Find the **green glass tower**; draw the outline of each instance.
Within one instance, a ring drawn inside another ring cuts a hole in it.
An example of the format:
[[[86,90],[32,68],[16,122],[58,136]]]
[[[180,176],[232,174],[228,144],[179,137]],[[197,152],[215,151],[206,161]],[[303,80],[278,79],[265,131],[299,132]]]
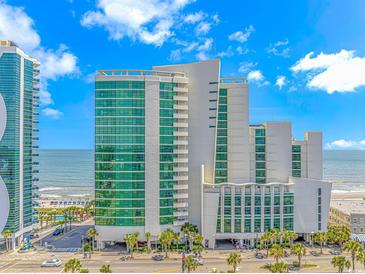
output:
[[[36,212],[33,208],[33,199],[37,194],[32,192],[37,188],[36,183],[37,179],[33,176],[39,171],[33,168],[36,163],[34,159],[37,139],[36,119],[37,115],[38,88],[39,80],[37,76],[39,73],[38,67],[39,65],[38,61],[28,56],[11,41],[0,41],[0,160],[0,227],[0,231],[7,230],[12,234],[12,244],[14,247],[18,245],[23,241],[24,237],[33,227],[33,223],[37,222]]]

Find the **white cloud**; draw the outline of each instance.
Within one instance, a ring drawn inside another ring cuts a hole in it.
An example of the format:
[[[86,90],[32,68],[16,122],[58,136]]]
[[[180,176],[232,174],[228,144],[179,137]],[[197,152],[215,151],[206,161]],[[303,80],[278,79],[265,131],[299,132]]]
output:
[[[175,49],[176,50],[172,50],[170,53],[169,60],[174,61],[180,61],[182,57],[181,50],[179,49]]]
[[[214,14],[212,17],[213,21],[218,24],[220,21],[219,15],[218,14]]]
[[[15,7],[6,4],[2,1],[0,1],[0,35],[1,39],[6,39],[11,40],[15,42],[25,51],[30,51],[39,46],[41,40],[39,35],[33,28],[34,21],[24,12],[23,8]]]
[[[252,33],[253,32],[256,30],[254,28],[251,24],[250,26],[246,28],[244,32],[240,31],[235,32],[229,35],[228,38],[229,40],[233,40],[237,41],[241,43],[245,43],[248,39]]]
[[[67,50],[67,46],[61,45],[59,49],[55,51],[51,49],[47,49],[41,45],[41,39],[34,27],[34,22],[25,12],[23,8],[11,6],[0,0],[0,39],[8,39],[13,41],[23,50],[28,54],[38,59],[41,63],[40,69],[41,71],[40,77],[41,82],[40,87],[40,101],[43,106],[48,105],[53,103],[50,93],[47,88],[49,79],[55,80],[59,77],[72,74],[78,71],[77,64],[77,57]]]
[[[241,73],[246,73],[256,66],[257,64],[258,63],[246,62],[242,62],[241,61],[240,66],[238,70]]]
[[[310,52],[303,58],[298,61],[295,65],[291,67],[291,70],[295,72],[309,72],[307,86],[310,88],[324,90],[328,93],[331,94],[335,92],[352,92],[356,89],[365,85],[365,79],[364,75],[365,67],[365,57],[359,57],[355,56],[355,52],[344,49],[334,54],[326,54],[322,52],[318,55],[314,57],[314,52]]]
[[[56,51],[48,49],[47,51],[42,48],[35,50],[33,54],[40,60],[41,64],[41,71],[42,77],[45,77],[47,79],[55,80],[59,77],[67,75],[74,74],[78,72],[77,61],[77,57],[71,53],[67,51],[67,47],[65,45],[61,45]]]
[[[63,115],[64,114],[60,111],[56,109],[52,108],[46,108],[42,110],[42,111],[44,115],[53,119],[58,119],[62,117]]]
[[[204,43],[198,46],[197,45],[196,51],[197,49],[196,58],[199,60],[205,60],[209,59],[208,55],[208,51],[210,51],[212,47],[213,43],[213,39],[212,38],[208,38],[204,40]]]
[[[250,81],[255,82],[259,82],[265,79],[264,78],[264,77],[261,71],[259,70],[252,70],[254,71],[250,71],[247,76],[247,80]]]
[[[183,20],[186,23],[190,24],[194,24],[201,21],[202,20],[206,17],[206,14],[204,12],[200,11],[199,12],[193,13],[191,13],[185,16]]]
[[[133,40],[138,40],[144,43],[157,46],[161,46],[167,39],[173,35],[172,29],[181,10],[194,0],[97,0],[97,11],[87,11],[81,20],[81,24],[86,27],[101,26],[108,32],[111,39],[115,40],[119,40],[126,36]]]
[[[283,86],[287,85],[286,84],[286,77],[282,75],[281,75],[277,77],[275,85],[279,87],[280,90]]]
[[[266,50],[267,52],[276,56],[280,56],[285,58],[289,58],[290,56],[290,49],[288,46],[289,42],[287,38],[286,40],[278,41],[273,44],[270,44],[268,48]]]
[[[218,53],[217,56],[221,58],[226,57],[232,57],[234,55],[234,51],[232,50],[232,46],[228,46],[228,48],[224,51]]]
[[[199,35],[206,34],[210,31],[211,27],[211,24],[207,22],[200,22],[197,27],[196,29],[196,33]]]
[[[244,48],[240,46],[239,45],[236,49],[236,50],[239,55],[243,55],[248,53],[250,51],[246,48]]]
[[[325,145],[325,148],[327,149],[336,150],[334,149],[343,150],[365,150],[365,140],[357,141],[341,139],[339,139]]]

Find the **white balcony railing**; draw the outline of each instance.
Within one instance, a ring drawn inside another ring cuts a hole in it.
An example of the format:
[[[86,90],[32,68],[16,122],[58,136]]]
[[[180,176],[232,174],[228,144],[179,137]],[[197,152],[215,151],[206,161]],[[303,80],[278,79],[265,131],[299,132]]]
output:
[[[176,92],[188,93],[188,88],[186,87],[175,87],[174,86],[173,91]]]
[[[188,105],[175,104],[173,107],[173,109],[178,110],[188,110]]]
[[[173,127],[180,128],[188,128],[188,123],[173,123]]]
[[[177,211],[173,213],[173,216],[176,217],[183,217],[188,216],[188,211]]]
[[[175,96],[174,95],[173,100],[179,101],[186,102],[188,101],[188,96]]]
[[[175,172],[188,172],[188,167],[174,167],[173,170]]]
[[[188,114],[178,113],[174,113],[173,118],[180,119],[188,119]]]
[[[186,149],[176,149],[172,151],[174,152],[172,153],[177,154],[188,154],[188,150]]]
[[[188,184],[175,184],[173,187],[174,190],[187,190],[188,188]]]
[[[188,141],[186,140],[174,140],[173,144],[176,145],[188,145]]]
[[[175,193],[174,195],[173,193],[173,198],[176,199],[188,199],[188,193]]]
[[[178,181],[187,181],[188,180],[188,176],[186,175],[180,175],[176,176],[173,176],[173,180]]]
[[[173,161],[175,163],[188,163],[188,158],[174,158]]]
[[[187,130],[185,131],[174,131],[173,135],[175,136],[182,137],[188,137],[188,131]]]

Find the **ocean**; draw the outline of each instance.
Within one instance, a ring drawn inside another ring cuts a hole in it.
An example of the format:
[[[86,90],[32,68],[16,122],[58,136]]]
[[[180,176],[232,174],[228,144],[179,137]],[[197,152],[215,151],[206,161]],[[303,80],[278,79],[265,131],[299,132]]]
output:
[[[59,199],[66,197],[76,199],[93,197],[94,189],[94,156],[92,150],[39,150],[39,171],[39,184],[41,197]],[[333,191],[338,193],[355,192],[365,192],[365,151],[324,151],[324,178],[333,182]]]

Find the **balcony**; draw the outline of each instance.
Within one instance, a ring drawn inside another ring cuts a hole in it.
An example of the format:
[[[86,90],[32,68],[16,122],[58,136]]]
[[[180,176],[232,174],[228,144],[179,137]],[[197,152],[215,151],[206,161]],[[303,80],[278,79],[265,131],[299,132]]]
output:
[[[189,83],[188,78],[186,77],[178,76],[174,76],[173,79],[173,83],[185,83],[185,84]]]
[[[33,93],[36,94],[40,91],[40,89],[35,87],[33,87]]]
[[[173,109],[178,110],[188,110],[188,105],[175,104],[173,107]]]
[[[173,207],[176,208],[187,208],[188,207],[188,203],[186,202],[177,202],[173,204]]]
[[[188,199],[188,193],[175,193],[174,195],[173,193],[173,198],[176,199]]]
[[[188,180],[188,176],[186,175],[180,175],[176,176],[173,176],[173,180],[178,181],[187,181]]]
[[[174,167],[173,170],[175,172],[188,172],[188,167]]]
[[[173,152],[175,154],[188,154],[188,150],[186,149],[174,149]]]
[[[173,214],[174,217],[184,217],[188,216],[188,211],[175,211]]]
[[[188,128],[188,123],[173,123],[173,127],[180,128]]]
[[[188,141],[186,140],[174,140],[173,144],[176,145],[188,145]]]
[[[173,161],[175,163],[188,163],[188,158],[174,158]]]
[[[178,101],[187,102],[188,101],[188,97],[186,96],[174,96],[173,99],[174,100]]]
[[[36,193],[33,193],[32,196],[33,199],[37,199],[40,198],[40,195]]]
[[[174,131],[173,135],[175,136],[182,137],[188,137],[188,131],[183,131],[179,130],[181,131]]]
[[[38,202],[34,201],[32,203],[33,208],[34,207],[39,207],[40,204]]]
[[[38,85],[40,82],[41,81],[37,78],[33,78],[33,85]]]
[[[179,226],[180,226],[186,223],[188,220],[176,220],[175,222],[174,220],[174,225]]]
[[[176,113],[174,113],[173,118],[180,119],[188,119],[188,114]]]
[[[174,86],[173,91],[176,92],[188,93],[188,88],[186,87],[175,87]]]
[[[35,182],[39,182],[39,178],[33,178],[32,181]]]
[[[173,187],[174,190],[187,190],[188,188],[188,184],[175,184]]]
[[[39,186],[35,185],[33,185],[32,188],[33,191],[35,191],[39,190]]]

